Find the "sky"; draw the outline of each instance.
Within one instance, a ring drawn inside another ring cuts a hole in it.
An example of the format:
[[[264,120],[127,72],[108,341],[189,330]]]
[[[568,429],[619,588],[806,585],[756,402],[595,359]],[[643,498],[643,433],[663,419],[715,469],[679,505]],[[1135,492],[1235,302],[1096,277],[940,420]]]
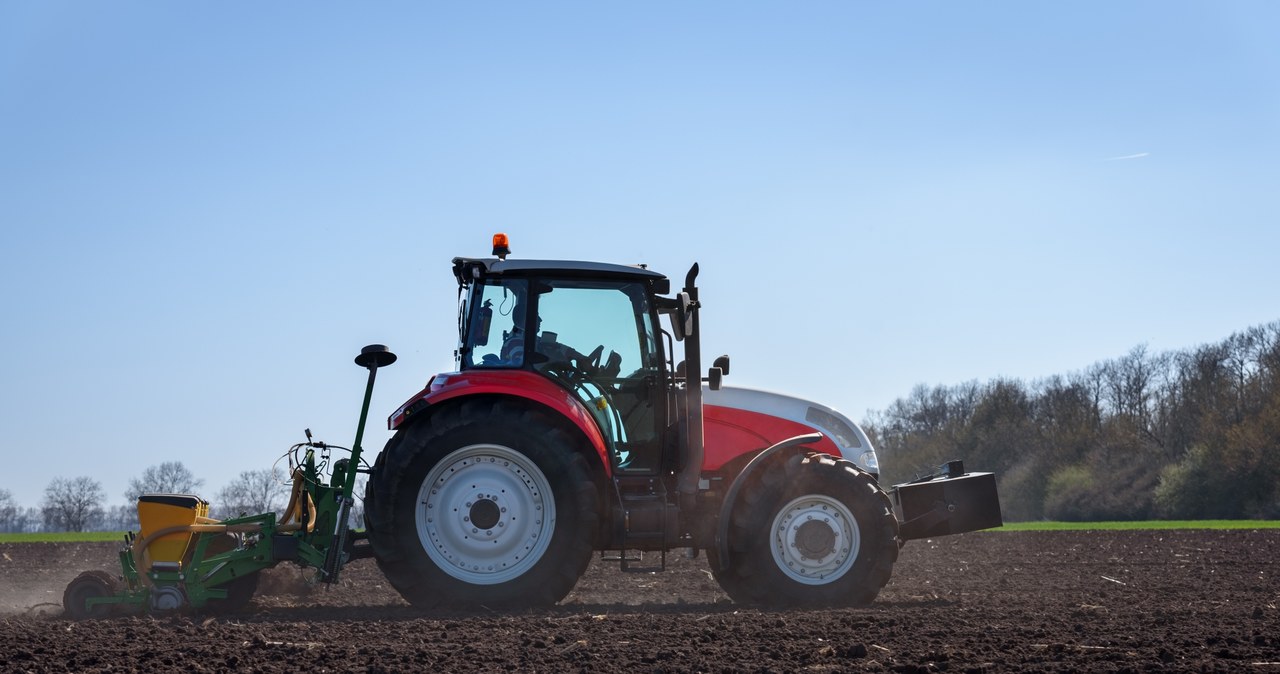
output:
[[[1016,2],[272,3],[74,2],[0,2],[0,398],[1,486],[23,506],[37,506],[52,479],[88,476],[100,482],[110,505],[123,504],[129,479],[164,461],[180,461],[205,482],[197,491],[209,499],[242,471],[267,468],[310,427],[319,439],[350,446],[367,376],[351,361],[364,344],[386,343],[400,360],[379,374],[364,446],[370,461],[388,437],[384,418],[435,374],[454,367],[456,292],[449,260],[489,254],[492,233],[506,232],[515,257],[647,264],[679,281],[698,262],[705,352],[734,358],[726,384],[776,390],[825,403],[860,421],[923,385],[1069,374],[1144,345],[1152,352],[1188,349],[1279,318],[1280,242],[1280,5],[1273,2]]]

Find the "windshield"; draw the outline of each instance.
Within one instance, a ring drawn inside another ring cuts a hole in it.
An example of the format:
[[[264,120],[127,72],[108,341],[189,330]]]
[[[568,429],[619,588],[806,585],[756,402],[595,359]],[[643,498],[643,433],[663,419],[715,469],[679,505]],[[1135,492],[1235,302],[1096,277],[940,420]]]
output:
[[[607,369],[606,376],[615,377],[621,372],[631,372],[644,368],[647,364],[644,354],[651,352],[643,342],[650,341],[649,314],[642,285],[631,283],[616,283],[555,281],[540,285],[538,301],[539,333],[539,352],[552,359],[565,360],[563,352],[557,353],[554,344],[584,355],[598,354],[599,366]]]

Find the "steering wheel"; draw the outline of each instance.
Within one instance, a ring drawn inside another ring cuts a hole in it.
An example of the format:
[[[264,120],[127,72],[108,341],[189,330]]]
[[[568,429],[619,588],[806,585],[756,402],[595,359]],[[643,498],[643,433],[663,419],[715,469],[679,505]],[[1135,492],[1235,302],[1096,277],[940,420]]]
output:
[[[607,418],[612,426],[620,432],[622,425],[621,413],[613,399],[614,389],[603,384],[595,378],[595,373],[589,372],[581,365],[576,365],[566,360],[548,361],[539,368],[552,378],[558,380],[574,393],[576,397],[589,407],[593,407]],[[584,359],[589,357],[576,354]],[[598,365],[598,353],[595,359]]]
[[[613,381],[619,374],[621,367],[622,356],[612,349],[607,359],[602,363],[602,357],[604,345],[598,345],[589,355],[576,354],[579,366],[583,371],[595,377]]]
[[[579,362],[579,367],[590,374],[599,374],[601,370],[601,358],[604,346],[600,344],[591,353],[585,356],[577,354]]]

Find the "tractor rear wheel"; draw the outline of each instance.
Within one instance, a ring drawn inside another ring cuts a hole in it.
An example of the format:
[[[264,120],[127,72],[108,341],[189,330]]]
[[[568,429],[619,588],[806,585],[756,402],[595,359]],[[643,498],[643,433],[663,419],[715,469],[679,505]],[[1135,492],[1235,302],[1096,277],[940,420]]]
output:
[[[864,605],[871,602],[889,579],[898,553],[898,527],[889,498],[870,475],[846,460],[823,454],[791,457],[780,469],[764,470],[752,478],[733,509],[729,530],[729,558],[725,569],[713,572],[721,586],[735,602],[776,606],[813,607]],[[721,568],[717,554],[709,554],[713,570]]]
[[[575,438],[542,413],[510,401],[468,400],[398,432],[379,456],[366,491],[366,524],[377,562],[391,584],[416,607],[519,607],[552,605],[569,593],[590,562],[597,523],[597,492]]]
[[[119,592],[119,584],[114,576],[104,571],[85,571],[70,582],[64,592],[63,603],[65,615],[74,620],[106,617],[112,614],[116,604],[97,604],[92,607],[86,607],[86,601],[91,598],[113,596]]]

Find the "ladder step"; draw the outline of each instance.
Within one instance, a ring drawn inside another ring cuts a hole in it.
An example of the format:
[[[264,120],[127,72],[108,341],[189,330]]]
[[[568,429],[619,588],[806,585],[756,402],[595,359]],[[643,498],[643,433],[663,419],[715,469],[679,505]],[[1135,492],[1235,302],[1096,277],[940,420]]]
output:
[[[645,551],[623,550],[614,555],[610,555],[605,552],[601,552],[601,561],[620,562],[620,571],[633,573],[665,571],[665,564],[666,550],[659,551],[658,564],[644,564],[645,558]]]
[[[621,560],[621,571],[635,573],[665,571],[665,564],[666,550],[661,550],[659,556],[659,562],[656,566],[650,565],[635,566],[626,559]],[[639,559],[633,561],[637,563],[642,563],[644,559],[644,554],[641,550]]]
[[[623,550],[615,554],[611,554],[602,551],[600,561],[619,562],[623,562],[627,561],[636,562],[643,560],[643,551],[633,551],[637,556],[627,556],[627,551]]]

